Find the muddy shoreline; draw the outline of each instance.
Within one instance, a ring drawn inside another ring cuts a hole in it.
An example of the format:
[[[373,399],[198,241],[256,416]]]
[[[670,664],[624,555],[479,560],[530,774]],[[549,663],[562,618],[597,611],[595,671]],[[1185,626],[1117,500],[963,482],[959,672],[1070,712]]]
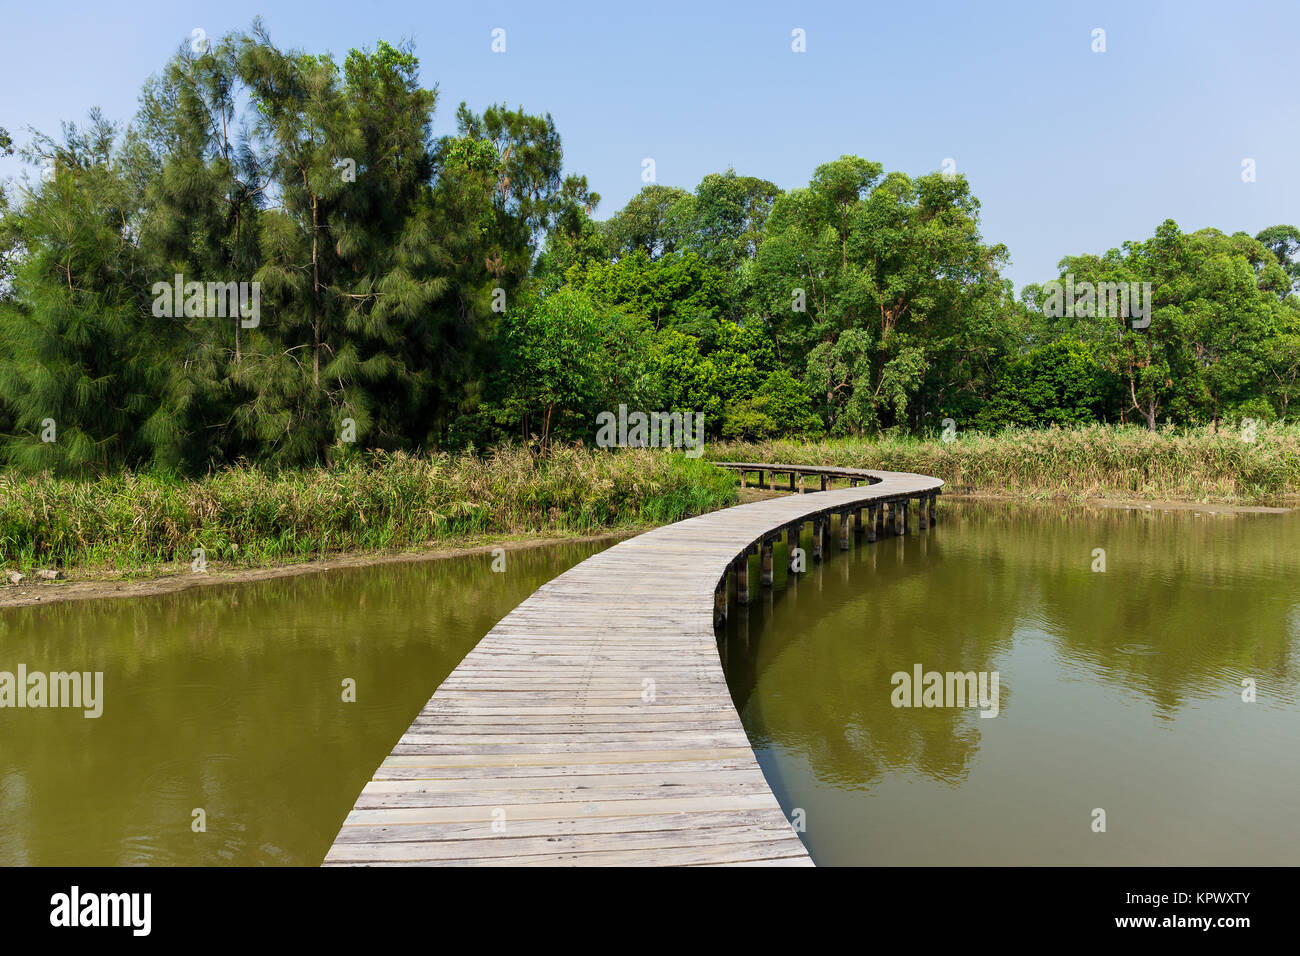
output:
[[[72,579],[49,581],[30,575],[18,585],[5,583],[0,588],[0,609],[79,600],[143,597],[211,586],[250,582],[392,563],[432,561],[477,554],[490,554],[496,547],[511,551],[565,544],[617,541],[642,533],[649,528],[638,527],[582,536],[551,536],[455,544],[431,545],[427,548],[386,553],[340,553],[309,561],[277,564],[248,568],[210,563],[206,572],[193,573],[186,562],[177,562],[156,573],[142,577],[131,577],[129,572],[71,569]],[[1088,499],[1075,503],[1080,507],[1113,510],[1176,511],[1203,514],[1283,514],[1294,509],[1285,507],[1213,504],[1193,502]],[[954,501],[1011,501],[1029,504],[1055,505],[1060,502],[992,494],[958,493],[943,496]],[[776,496],[784,492],[749,488],[741,490],[740,503]]]
[[[241,568],[210,562],[206,571],[197,573],[190,570],[188,564],[180,562],[159,573],[146,577],[128,578],[105,572],[71,570],[72,575],[86,575],[67,580],[47,581],[30,577],[17,585],[7,584],[0,588],[0,609],[77,600],[142,597],[226,584],[251,582],[384,564],[432,561],[477,554],[489,554],[498,547],[509,552],[556,545],[614,541],[633,536],[644,528],[585,536],[551,537],[502,541],[486,544],[433,546],[426,549],[385,553],[341,553],[310,561]]]

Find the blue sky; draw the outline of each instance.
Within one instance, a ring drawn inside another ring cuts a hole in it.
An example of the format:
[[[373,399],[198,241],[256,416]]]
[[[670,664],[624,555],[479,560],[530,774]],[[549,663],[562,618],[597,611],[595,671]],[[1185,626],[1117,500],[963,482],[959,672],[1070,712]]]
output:
[[[575,4],[391,2],[121,3],[68,1],[60,4],[9,4],[0,17],[0,124],[25,143],[28,125],[55,134],[61,119],[80,119],[96,104],[112,119],[127,121],[134,115],[140,86],[198,26],[212,36],[247,27],[260,12],[278,46],[345,55],[349,48],[412,39],[427,83],[441,90],[436,133],[449,132],[460,100],[477,109],[498,101],[554,116],[564,141],[567,169],[585,174],[604,199],[595,215],[607,218],[640,188],[642,158],[655,158],[658,182],[692,189],[705,174],[731,166],[789,189],[806,184],[816,165],[850,152],[914,175],[935,170],[951,157],[981,201],[984,237],[1008,245],[1015,287],[1052,277],[1062,255],[1104,251],[1128,239],[1147,238],[1165,217],[1190,230],[1212,225],[1229,232],[1300,221],[1300,122],[1292,87],[1300,4],[1239,2],[948,3],[675,2]],[[491,30],[506,29],[506,53],[491,53]],[[17,176],[25,168],[14,159],[0,161],[0,177]],[[805,30],[807,53],[791,52],[791,30]],[[1094,28],[1105,29],[1106,53],[1092,52]],[[1245,157],[1256,162],[1256,182],[1241,182]]]

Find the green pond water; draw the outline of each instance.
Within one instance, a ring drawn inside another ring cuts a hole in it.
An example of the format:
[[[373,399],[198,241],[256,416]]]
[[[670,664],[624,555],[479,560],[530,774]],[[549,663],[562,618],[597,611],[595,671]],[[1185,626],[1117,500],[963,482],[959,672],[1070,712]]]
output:
[[[1300,853],[1300,515],[1204,516],[943,501],[939,528],[839,552],[836,532],[828,559],[790,582],[778,547],[776,584],[745,611],[734,608],[719,647],[735,700],[765,771],[785,810],[805,820],[804,839],[820,864],[1298,864]],[[510,552],[505,573],[492,573],[490,555],[350,569],[147,598],[65,603],[0,611],[0,670],[103,672],[102,716],[86,719],[81,710],[0,708],[0,865],[319,864],[361,788],[438,684],[496,621],[543,583],[609,543]],[[978,708],[895,708],[893,673],[922,671],[999,672],[998,717],[981,719]],[[1241,701],[1245,678],[1255,680],[1256,702]],[[1106,833],[1092,832],[1096,808],[1106,812]],[[1106,572],[1093,572],[1097,548],[1105,549]],[[195,809],[203,809],[206,831],[194,832]],[[343,700],[346,680],[355,681],[355,702]]]
[[[943,501],[938,528],[839,553],[837,528],[828,560],[789,582],[778,547],[776,586],[732,616],[720,645],[731,690],[765,773],[788,815],[803,819],[805,841],[818,864],[1298,865],[1300,853],[1300,514],[1210,514],[1139,509],[1110,511]],[[894,674],[914,674],[917,664],[926,672],[999,673],[999,713],[986,719],[978,706],[894,707]],[[1246,679],[1254,681],[1255,702],[1242,701]],[[1105,832],[1095,832],[1096,810],[1104,811]]]
[[[102,715],[87,719],[83,710],[0,708],[0,865],[102,865],[319,864],[361,789],[438,684],[496,622],[540,585],[607,544],[575,544],[508,552],[504,573],[492,573],[490,555],[336,570],[249,584],[215,586],[150,598],[70,602],[0,611],[0,672],[102,671]],[[355,702],[344,702],[344,680],[355,681]],[[204,811],[206,832],[195,832],[196,808]]]

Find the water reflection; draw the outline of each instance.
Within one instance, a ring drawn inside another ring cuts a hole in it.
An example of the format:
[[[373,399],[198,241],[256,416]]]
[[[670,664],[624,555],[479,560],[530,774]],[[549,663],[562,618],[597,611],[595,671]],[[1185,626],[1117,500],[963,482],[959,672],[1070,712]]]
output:
[[[1291,823],[1300,786],[1294,755],[1300,740],[1297,580],[1300,575],[1300,516],[1167,513],[948,502],[939,529],[839,552],[792,583],[783,576],[744,613],[733,613],[722,644],[730,686],[760,759],[786,809],[804,808],[810,821],[806,840],[820,863],[1300,862],[1300,846]],[[920,664],[927,671],[1000,672],[1001,716],[983,720],[974,709],[893,707],[890,676]],[[1125,836],[1088,842],[1087,812],[1111,801]],[[1240,700],[1245,679],[1256,682],[1257,703]],[[1102,548],[1106,572],[1091,570]]]
[[[86,670],[104,672],[104,714],[85,720],[80,711],[0,709],[0,864],[72,865],[191,864],[319,864],[360,789],[437,685],[499,619],[542,583],[606,545],[580,544],[508,553],[505,573],[490,572],[490,555],[342,570],[248,584],[211,587],[148,598],[64,603],[0,611],[0,670]],[[343,680],[355,680],[355,703],[343,702]],[[194,809],[206,814],[206,832],[193,832]]]

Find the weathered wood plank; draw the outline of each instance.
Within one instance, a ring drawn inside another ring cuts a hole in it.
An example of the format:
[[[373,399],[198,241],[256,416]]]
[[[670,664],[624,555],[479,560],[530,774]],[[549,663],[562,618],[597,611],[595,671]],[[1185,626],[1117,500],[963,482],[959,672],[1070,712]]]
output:
[[[943,483],[925,476],[817,466],[722,462],[724,467],[759,473],[760,486],[769,485],[765,474],[790,473],[792,490],[804,488],[803,475],[850,481],[848,488],[773,498],[678,522],[617,544],[549,581],[498,623],[436,690],[360,794],[325,860],[325,865],[812,865],[763,776],[733,705],[715,648],[714,622],[726,617],[728,569],[741,601],[748,599],[749,555],[756,555],[756,582],[771,587],[775,542],[787,552],[799,540],[785,533],[811,521],[815,527],[814,556],[823,557],[832,520],[839,523],[842,549],[852,546],[848,515],[861,530],[861,508],[867,508],[867,541],[873,540],[887,501],[896,516],[910,497],[930,504]]]
[[[577,813],[563,819],[531,821],[511,820],[505,833],[494,833],[485,838],[482,823],[472,823],[349,825],[341,829],[335,844],[393,842],[439,842],[462,841],[466,844],[509,836],[516,837],[675,831],[737,826],[766,828],[786,832],[789,825],[779,810],[753,810],[752,809],[659,814],[637,814],[615,817],[591,817]]]
[[[635,849],[623,848],[612,850],[481,858],[433,859],[370,862],[359,865],[409,865],[413,863],[429,866],[633,866],[641,865],[658,866],[715,865],[720,863],[789,860],[810,861],[800,842],[796,839],[761,842],[733,843],[700,847],[656,847],[652,849]],[[328,859],[325,865],[339,865]]]
[[[407,861],[488,859],[506,857],[514,858],[543,855],[653,849],[675,849],[762,843],[785,838],[779,826],[746,826],[713,827],[687,830],[664,830],[544,836],[501,836],[497,838],[468,841],[384,841],[339,844],[331,850],[329,862]]]

